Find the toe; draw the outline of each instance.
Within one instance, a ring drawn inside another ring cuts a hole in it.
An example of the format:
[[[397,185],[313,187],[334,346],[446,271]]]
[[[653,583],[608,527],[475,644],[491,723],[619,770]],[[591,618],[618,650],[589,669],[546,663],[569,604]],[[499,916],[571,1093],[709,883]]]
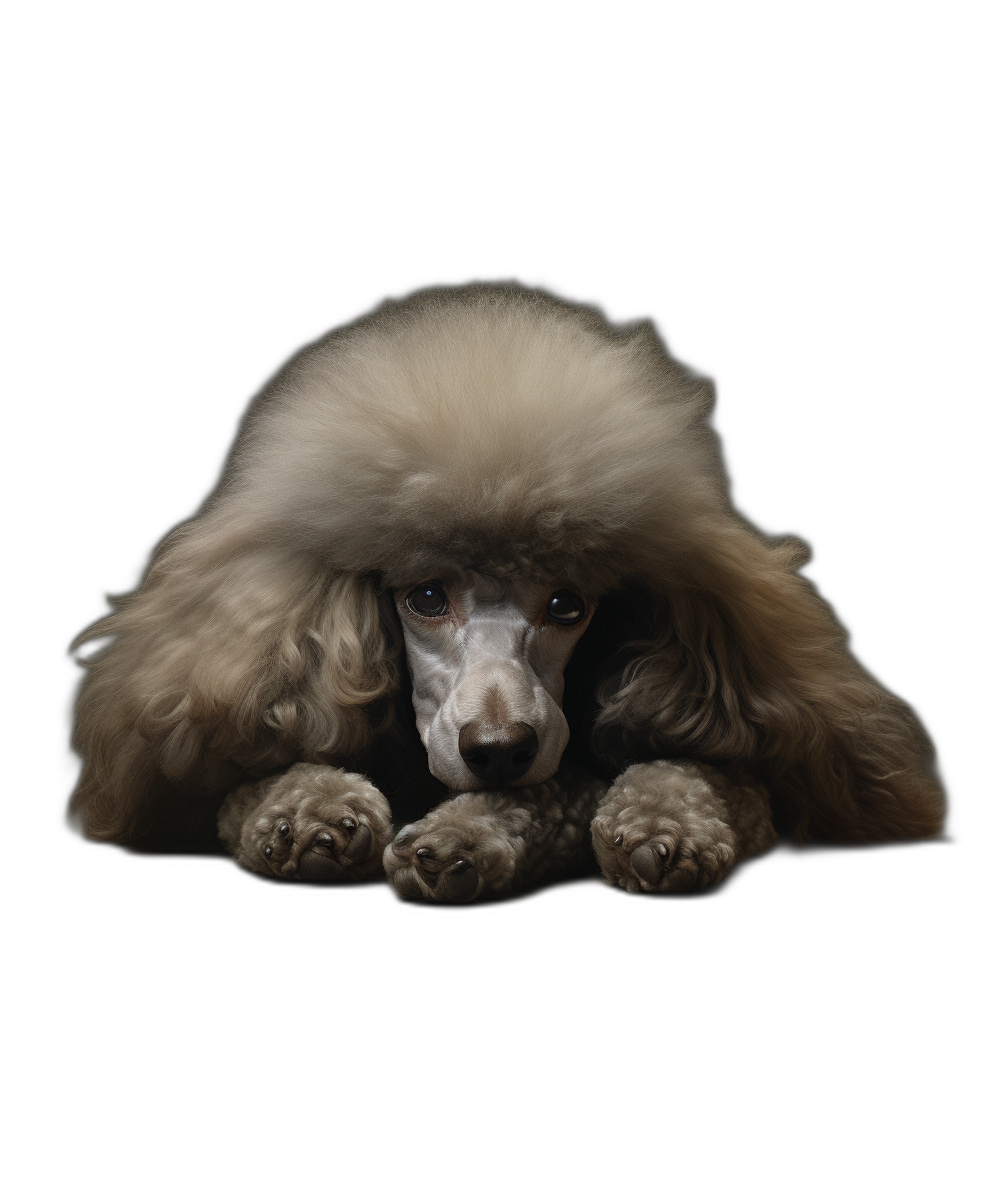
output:
[[[340,877],[340,865],[332,854],[315,849],[303,853],[297,868],[298,878],[308,881],[333,881]]]
[[[391,882],[394,889],[400,896],[406,899],[421,899],[425,898],[424,884],[422,878],[415,868],[408,866],[396,868],[391,875]]]
[[[361,823],[355,829],[349,843],[343,853],[343,859],[350,863],[358,863],[363,861],[371,855],[372,849],[372,832],[366,824]]]
[[[650,886],[656,885],[661,879],[665,865],[657,848],[650,844],[644,844],[634,850],[630,856],[630,863],[633,870],[642,881]]]
[[[479,890],[479,874],[474,866],[466,859],[460,859],[443,872],[438,881],[437,892],[438,898],[447,902],[459,903],[471,900]]]
[[[423,870],[436,876],[441,865],[441,861],[431,848],[425,846],[417,849],[414,855],[414,857]]]
[[[401,849],[409,846],[416,837],[419,832],[419,828],[415,824],[405,826],[399,831],[394,840],[393,845],[396,849]]]

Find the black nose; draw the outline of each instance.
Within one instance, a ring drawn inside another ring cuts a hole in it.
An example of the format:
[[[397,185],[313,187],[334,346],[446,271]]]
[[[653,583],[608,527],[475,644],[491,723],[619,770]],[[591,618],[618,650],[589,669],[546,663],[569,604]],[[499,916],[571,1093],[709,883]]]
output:
[[[459,735],[459,751],[468,768],[481,780],[502,783],[518,779],[530,769],[537,755],[539,744],[535,730],[529,724],[519,723],[496,725],[471,722],[461,727]]]

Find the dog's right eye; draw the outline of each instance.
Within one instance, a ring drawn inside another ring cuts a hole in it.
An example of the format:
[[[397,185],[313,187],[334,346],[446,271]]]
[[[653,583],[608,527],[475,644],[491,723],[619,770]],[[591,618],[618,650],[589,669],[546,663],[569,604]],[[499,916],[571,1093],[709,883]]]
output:
[[[405,598],[407,606],[414,612],[421,616],[432,617],[442,615],[446,610],[448,601],[443,590],[437,584],[423,584],[412,590]]]

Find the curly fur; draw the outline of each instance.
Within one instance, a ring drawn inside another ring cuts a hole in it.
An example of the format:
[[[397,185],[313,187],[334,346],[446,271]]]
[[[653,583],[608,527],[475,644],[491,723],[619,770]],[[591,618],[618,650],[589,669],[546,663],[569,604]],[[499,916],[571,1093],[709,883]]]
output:
[[[562,769],[544,784],[494,793],[464,793],[439,805],[420,821],[402,829],[384,853],[384,866],[390,883],[404,897],[438,901],[452,898],[452,892],[445,896],[447,870],[460,857],[474,868],[475,877],[467,892],[467,897],[501,895],[518,891],[544,878],[557,878],[585,869],[590,823],[607,787],[604,783],[573,769]],[[422,863],[416,859],[417,848],[427,851]]]
[[[648,322],[615,329],[597,312],[510,283],[420,292],[330,334],[294,357],[254,400],[218,486],[198,515],[174,530],[159,546],[140,587],[77,639],[114,639],[91,660],[78,705],[73,740],[85,763],[72,803],[91,837],[178,846],[228,787],[299,761],[362,763],[400,732],[378,739],[393,719],[403,674],[400,632],[387,590],[451,568],[577,584],[602,602],[569,671],[572,733],[611,774],[645,758],[682,757],[748,766],[768,785],[779,819],[800,836],[853,841],[934,835],[941,828],[945,804],[928,740],[909,708],[878,685],[849,654],[843,629],[798,570],[808,553],[800,542],[765,538],[731,508],[716,438],[709,426],[712,386],[670,357]]]
[[[710,767],[689,763],[653,762],[633,766],[618,778],[601,802],[591,824],[593,848],[605,880],[634,892],[644,886],[634,871],[629,856],[644,843],[664,842],[677,855],[666,874],[670,887],[704,887],[719,882],[738,860],[767,851],[777,839],[770,820],[766,789],[743,770],[733,769],[730,777]]]
[[[363,879],[378,867],[385,847],[392,834],[390,811],[386,799],[362,776],[318,764],[297,763],[278,776],[243,784],[226,797],[218,816],[218,834],[238,863],[255,872],[288,876],[298,876],[305,851],[311,851],[323,829],[334,848],[339,839],[339,854],[343,854],[361,823],[368,828],[354,860],[329,866],[344,879]],[[354,832],[346,833],[342,823],[352,820]],[[281,823],[287,827],[283,834],[278,830]]]

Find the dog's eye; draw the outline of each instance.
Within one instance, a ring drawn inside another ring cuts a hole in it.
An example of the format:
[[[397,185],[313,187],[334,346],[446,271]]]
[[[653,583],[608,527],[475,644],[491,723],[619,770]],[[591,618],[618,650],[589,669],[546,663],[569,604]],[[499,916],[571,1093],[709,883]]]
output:
[[[432,617],[442,615],[446,610],[448,601],[443,590],[437,584],[423,584],[412,590],[405,598],[407,606],[416,613],[422,616]]]
[[[577,596],[568,590],[560,590],[553,594],[548,603],[546,613],[548,619],[556,623],[568,625],[578,623],[585,615],[585,603]]]

